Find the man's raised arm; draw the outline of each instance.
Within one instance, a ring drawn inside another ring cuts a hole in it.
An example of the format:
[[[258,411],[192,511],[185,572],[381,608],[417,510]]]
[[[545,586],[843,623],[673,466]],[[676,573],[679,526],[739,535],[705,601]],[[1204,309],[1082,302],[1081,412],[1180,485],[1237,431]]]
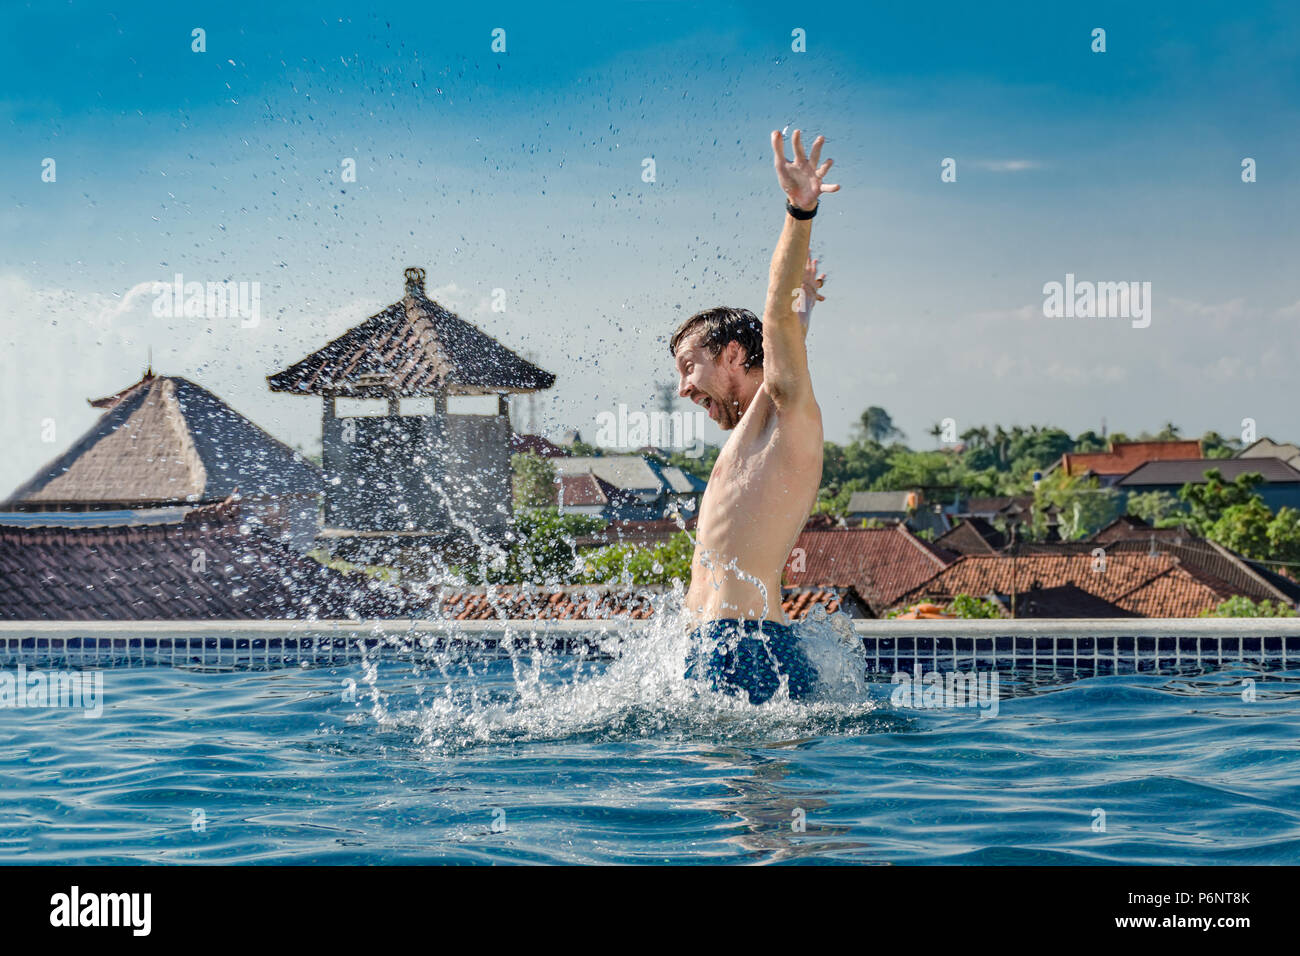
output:
[[[810,392],[804,339],[806,324],[800,313],[810,311],[811,303],[802,303],[804,273],[809,261],[811,218],[807,213],[815,213],[821,193],[838,191],[839,185],[823,185],[822,179],[833,164],[831,159],[817,166],[825,137],[820,137],[814,142],[811,157],[804,155],[801,131],[795,130],[793,136],[794,161],[785,160],[782,133],[776,130],[771,135],[778,180],[795,212],[788,212],[770,267],[769,284],[763,318],[764,380],[769,394],[778,406],[799,401]]]

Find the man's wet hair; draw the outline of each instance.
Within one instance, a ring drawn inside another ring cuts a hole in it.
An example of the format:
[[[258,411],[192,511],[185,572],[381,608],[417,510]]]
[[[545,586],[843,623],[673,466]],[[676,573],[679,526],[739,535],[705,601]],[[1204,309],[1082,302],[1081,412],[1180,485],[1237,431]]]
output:
[[[685,338],[698,332],[703,334],[702,344],[716,360],[726,345],[733,341],[739,343],[746,353],[745,369],[763,366],[762,324],[760,319],[749,310],[727,307],[717,307],[699,312],[686,319],[673,334],[669,342],[669,352],[675,357],[679,345]]]

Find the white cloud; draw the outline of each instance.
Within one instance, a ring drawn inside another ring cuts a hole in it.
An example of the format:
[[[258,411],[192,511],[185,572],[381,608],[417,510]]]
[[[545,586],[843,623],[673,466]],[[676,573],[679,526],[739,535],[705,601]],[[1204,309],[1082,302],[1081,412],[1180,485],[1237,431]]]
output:
[[[975,167],[994,172],[1018,172],[1042,168],[1042,164],[1038,161],[1026,159],[1011,159],[1007,160],[980,160],[974,162]]]

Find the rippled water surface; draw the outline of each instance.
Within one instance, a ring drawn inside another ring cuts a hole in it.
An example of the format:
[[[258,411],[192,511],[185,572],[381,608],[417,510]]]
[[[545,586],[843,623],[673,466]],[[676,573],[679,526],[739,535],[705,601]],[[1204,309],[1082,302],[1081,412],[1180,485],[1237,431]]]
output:
[[[980,718],[978,710],[915,710],[892,705],[889,684],[858,685],[849,677],[826,699],[807,704],[777,700],[760,708],[682,686],[671,660],[678,649],[651,646],[611,663],[581,656],[454,653],[421,665],[387,658],[347,665],[216,672],[167,667],[112,668],[104,670],[105,713],[91,720],[72,710],[0,710],[0,862],[479,863],[535,862],[1194,863],[1295,863],[1300,857],[1300,674],[1228,669],[1174,677],[1145,675],[1031,685],[1004,678],[997,716]],[[1242,699],[1245,678],[1254,679],[1255,700]]]

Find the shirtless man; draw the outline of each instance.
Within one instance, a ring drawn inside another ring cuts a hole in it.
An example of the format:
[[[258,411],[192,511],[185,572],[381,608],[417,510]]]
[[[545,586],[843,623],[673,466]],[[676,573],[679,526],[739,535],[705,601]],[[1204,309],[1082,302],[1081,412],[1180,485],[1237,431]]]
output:
[[[780,574],[815,502],[822,472],[823,440],[821,413],[812,391],[805,346],[808,318],[825,276],[818,277],[809,253],[811,226],[822,193],[836,192],[840,186],[822,183],[833,161],[818,162],[825,138],[817,137],[809,156],[804,153],[801,130],[793,131],[794,162],[785,160],[782,132],[771,133],[777,178],[788,199],[784,226],[772,260],[763,321],[744,309],[716,308],[695,314],[680,325],[668,344],[679,375],[679,394],[703,406],[722,429],[735,431],[717,459],[701,503],[687,607],[697,623],[686,676],[707,679],[716,688],[733,694],[744,690],[753,704],[767,701],[784,681],[792,699],[808,694],[817,678],[785,619],[781,603]]]

